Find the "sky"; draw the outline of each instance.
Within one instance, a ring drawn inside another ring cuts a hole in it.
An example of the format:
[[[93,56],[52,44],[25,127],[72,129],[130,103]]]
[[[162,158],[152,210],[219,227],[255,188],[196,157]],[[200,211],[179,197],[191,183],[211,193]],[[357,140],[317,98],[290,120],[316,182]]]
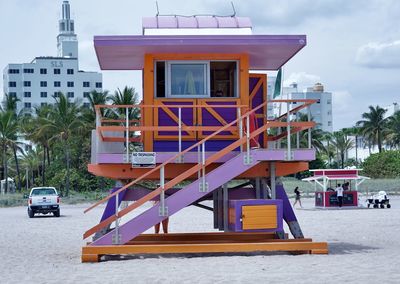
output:
[[[254,34],[307,34],[307,46],[284,66],[284,75],[285,85],[296,81],[301,89],[311,86],[318,82],[325,86],[325,91],[333,92],[333,125],[335,130],[353,126],[370,105],[386,107],[395,102],[400,103],[400,1],[396,0],[247,0],[235,0],[234,4],[237,16],[249,17],[252,21]],[[55,56],[57,52],[56,43],[62,0],[0,0],[0,37],[1,41],[0,64],[2,70],[9,63],[28,63],[37,56]],[[141,34],[142,17],[155,16],[157,11],[155,1],[122,0],[115,1],[103,0],[70,0],[72,17],[75,21],[75,30],[78,36],[79,44],[80,70],[89,71],[100,71],[93,45],[93,35],[130,35]],[[231,1],[219,0],[158,0],[159,14],[177,14],[184,15],[203,14],[232,15]],[[142,94],[141,71],[103,71],[103,87],[112,92],[127,85],[133,87]],[[0,89],[3,90],[3,83],[0,79]]]

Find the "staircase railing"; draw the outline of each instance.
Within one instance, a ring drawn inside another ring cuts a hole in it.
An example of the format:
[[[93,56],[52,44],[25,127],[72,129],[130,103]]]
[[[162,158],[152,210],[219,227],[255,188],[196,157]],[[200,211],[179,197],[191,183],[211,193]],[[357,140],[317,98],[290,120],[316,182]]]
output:
[[[168,215],[165,209],[164,198],[164,192],[196,173],[201,171],[202,177],[202,190],[207,191],[205,180],[205,168],[227,154],[228,153],[246,143],[247,161],[249,161],[250,153],[250,140],[254,138],[265,131],[270,127],[284,127],[288,122],[269,122],[250,133],[249,122],[250,116],[269,102],[265,102],[255,108],[247,112],[233,121],[211,134],[207,137],[167,160],[163,163],[147,172],[118,190],[92,205],[84,211],[86,213],[101,204],[116,196],[116,204],[118,201],[118,194],[133,185],[137,183],[156,171],[160,171],[160,186],[150,193],[120,211],[118,206],[116,206],[116,213],[87,231],[83,234],[84,239],[113,222],[116,221],[116,230],[118,230],[118,219],[122,217],[138,207],[160,195],[160,216],[166,216]],[[205,158],[205,143],[221,132],[225,130],[236,123],[242,124],[244,118],[247,122],[246,135],[240,138],[223,149],[206,159]],[[164,169],[166,165],[176,160],[186,153],[197,147],[200,148],[201,145],[202,150],[201,161],[191,168],[166,183],[164,180]],[[316,100],[295,100],[298,102],[304,102],[303,107],[311,105]],[[315,126],[315,124],[309,124],[306,128]],[[288,117],[291,111],[288,109]]]

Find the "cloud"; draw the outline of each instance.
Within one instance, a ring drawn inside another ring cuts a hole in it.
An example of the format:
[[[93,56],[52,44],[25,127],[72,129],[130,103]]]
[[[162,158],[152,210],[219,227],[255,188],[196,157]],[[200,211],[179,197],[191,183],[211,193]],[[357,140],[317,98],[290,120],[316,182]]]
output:
[[[360,4],[362,4],[365,9],[368,4],[364,1],[358,0],[347,1],[349,0],[326,0],[322,1],[308,0],[283,0],[279,1],[267,0],[248,0],[244,1],[235,1],[235,6],[238,16],[250,16],[254,27],[269,26],[294,26],[316,18],[327,19],[331,22],[334,17],[342,15],[348,15],[360,10]],[[204,2],[211,4],[219,14],[225,15],[231,13],[231,8],[228,2],[220,1],[217,4],[215,0],[209,0]]]
[[[299,89],[306,87],[310,87],[314,85],[316,83],[321,81],[321,80],[320,76],[312,74],[309,74],[305,72],[300,72],[296,73],[292,73],[285,79],[284,80],[284,86],[288,86],[293,83],[297,83],[299,87]]]
[[[367,44],[360,47],[359,48],[356,54],[356,63],[362,66],[370,68],[400,68],[400,40],[395,40],[395,41],[383,43],[371,42]]]

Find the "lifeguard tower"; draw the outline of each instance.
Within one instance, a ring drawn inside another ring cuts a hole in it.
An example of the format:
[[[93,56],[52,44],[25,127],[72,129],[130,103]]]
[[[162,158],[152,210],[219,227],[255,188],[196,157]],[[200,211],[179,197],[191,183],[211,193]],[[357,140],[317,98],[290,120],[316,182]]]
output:
[[[97,105],[96,129],[92,133],[92,162],[87,166],[91,173],[121,181],[125,186],[113,189],[110,195],[88,208],[85,213],[103,203],[107,204],[100,222],[84,232],[84,238],[94,237],[82,250],[82,262],[96,262],[103,255],[115,254],[206,253],[270,251],[281,251],[324,254],[328,252],[326,243],[314,242],[304,237],[282,185],[276,182],[276,178],[308,169],[308,162],[315,159],[315,150],[311,148],[311,129],[316,124],[310,120],[309,108],[313,100],[272,100],[267,97],[267,75],[255,72],[261,70],[278,70],[306,45],[306,35],[253,35],[250,19],[241,17],[191,16],[158,16],[143,19],[143,34],[130,36],[94,36],[94,46],[102,70],[141,70],[143,74],[143,101],[137,105]],[[142,233],[191,204],[210,211],[215,224],[210,232],[156,235]],[[267,120],[268,105],[283,103],[287,112],[273,120]],[[121,218],[149,201],[158,201],[142,213],[122,223]],[[139,183],[148,179],[160,185],[155,188],[147,188]],[[297,121],[299,112],[308,113],[309,121]],[[120,117],[110,119],[102,114],[113,110]],[[294,239],[283,231],[285,221]],[[120,208],[121,201],[132,202],[125,208]],[[300,133],[305,131],[306,143],[300,140]],[[204,200],[212,200],[212,206],[201,204]],[[132,119],[132,113],[136,113],[140,119]],[[235,186],[230,185],[233,180],[237,181]]]

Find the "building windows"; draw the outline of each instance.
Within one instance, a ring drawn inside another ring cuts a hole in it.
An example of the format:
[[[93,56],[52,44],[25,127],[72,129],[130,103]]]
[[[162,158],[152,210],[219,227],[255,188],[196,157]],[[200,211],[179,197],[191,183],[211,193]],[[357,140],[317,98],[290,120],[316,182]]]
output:
[[[8,72],[8,74],[19,74],[19,69],[9,69]]]
[[[328,121],[328,126],[332,126],[332,122],[330,121]]]
[[[25,87],[31,87],[31,81],[25,81],[23,82],[24,86]]]
[[[68,98],[73,98],[74,96],[74,92],[68,92],[67,95]]]
[[[47,69],[45,68],[41,68],[40,70],[40,74],[47,74]]]
[[[24,68],[23,71],[23,73],[30,73],[30,74],[34,73],[34,69],[30,68]]]
[[[24,97],[26,98],[31,97],[31,92],[24,92]]]
[[[47,106],[47,103],[46,102],[42,102],[41,105],[42,107]]]
[[[61,82],[59,81],[54,81],[54,87],[61,87]]]
[[[327,104],[331,104],[331,100],[327,100]]]
[[[29,102],[25,102],[24,105],[25,108],[31,108],[31,103]]]
[[[330,115],[332,114],[331,111],[328,111],[327,114]]]
[[[8,86],[11,87],[16,87],[16,82],[14,81],[9,81]]]
[[[60,96],[60,92],[58,91],[56,92],[54,92],[53,97],[56,98]]]
[[[96,82],[96,88],[102,88],[102,83],[100,82]]]
[[[88,92],[84,92],[83,95],[84,98],[89,98],[90,93]]]
[[[15,92],[9,92],[8,95],[10,98],[16,98],[17,97],[17,93]]]
[[[90,107],[90,103],[85,103],[87,102],[83,103],[83,107],[85,108],[89,108]]]
[[[46,98],[47,96],[47,92],[41,92],[40,95],[42,98]]]
[[[71,75],[74,74],[74,70],[72,69],[67,69],[67,74]]]
[[[315,103],[320,104],[320,99],[317,99],[317,102]]]
[[[68,83],[67,81],[67,87],[74,87],[74,82],[69,81]]]
[[[58,74],[57,75],[61,74],[61,70],[59,68],[55,68],[54,70],[54,74]]]
[[[47,82],[45,81],[41,81],[40,83],[40,87],[47,87]]]
[[[83,87],[90,87],[90,82],[83,82]]]

